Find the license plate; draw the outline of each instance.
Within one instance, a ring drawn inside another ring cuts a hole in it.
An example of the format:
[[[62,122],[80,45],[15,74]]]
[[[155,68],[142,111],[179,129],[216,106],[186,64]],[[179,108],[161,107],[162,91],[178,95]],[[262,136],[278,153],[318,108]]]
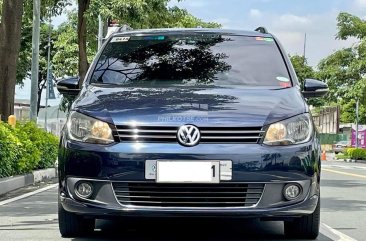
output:
[[[232,180],[232,161],[230,160],[206,160],[204,161],[213,162],[219,162],[220,164],[220,181],[228,181]],[[164,160],[160,159],[162,160],[146,160],[145,165],[145,179],[148,180],[156,180],[157,178],[157,162],[160,161],[173,161],[171,160]],[[175,160],[178,161],[189,162],[193,162],[202,161],[200,160]]]
[[[220,162],[218,161],[157,161],[156,171],[157,175],[156,181],[159,183],[220,183]]]

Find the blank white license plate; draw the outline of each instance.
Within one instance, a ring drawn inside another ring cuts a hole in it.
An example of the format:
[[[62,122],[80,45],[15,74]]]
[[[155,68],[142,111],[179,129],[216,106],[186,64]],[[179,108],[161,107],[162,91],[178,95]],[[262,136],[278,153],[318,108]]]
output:
[[[220,183],[220,162],[218,161],[208,162],[210,161],[157,161],[157,177],[156,181],[160,183]]]

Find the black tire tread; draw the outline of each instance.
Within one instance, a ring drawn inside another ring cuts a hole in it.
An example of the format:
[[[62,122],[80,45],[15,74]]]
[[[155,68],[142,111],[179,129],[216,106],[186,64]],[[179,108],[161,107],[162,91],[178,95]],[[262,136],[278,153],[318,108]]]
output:
[[[58,213],[59,229],[62,236],[62,237],[66,237],[68,238],[73,237],[77,237],[89,234],[90,233],[94,230],[95,226],[95,220],[93,219],[86,219],[81,216],[68,212],[64,209],[60,203],[58,205]]]
[[[315,239],[317,238],[319,234],[320,218],[320,201],[318,201],[318,203],[314,213],[296,219],[292,221],[285,221],[284,223],[285,235],[292,238],[311,239]]]

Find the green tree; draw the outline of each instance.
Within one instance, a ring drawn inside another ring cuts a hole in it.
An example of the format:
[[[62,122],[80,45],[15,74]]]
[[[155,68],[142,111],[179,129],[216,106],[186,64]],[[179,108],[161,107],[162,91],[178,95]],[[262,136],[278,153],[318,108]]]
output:
[[[51,30],[51,56],[54,56],[59,50],[56,49],[54,45],[55,41],[57,38],[59,31],[54,30],[52,26],[49,30],[49,25],[43,22],[42,21],[40,32],[40,52],[39,61],[38,84],[38,88],[37,92],[38,94],[37,109],[37,113],[39,112],[42,93],[46,87],[47,73],[48,42],[48,35]],[[22,85],[24,80],[30,78],[32,52],[31,48],[32,42],[32,24],[29,22],[23,22],[21,44],[21,50],[19,54],[19,59],[17,69],[17,84]]]
[[[1,8],[0,13],[1,20],[0,27],[0,114],[2,119],[6,120],[8,116],[14,113],[14,103],[15,87],[16,83],[21,83],[26,76],[30,69],[31,55],[31,41],[33,6],[33,0],[0,0],[0,4]],[[70,3],[66,0],[43,0],[41,7],[41,15],[43,19],[46,16],[59,14],[66,4]]]
[[[343,123],[353,123],[355,122],[356,112],[356,101],[355,99],[351,99],[349,100],[342,100],[338,103],[340,103],[341,110],[340,108],[340,121]],[[366,123],[366,109],[364,105],[360,105],[359,110],[359,122],[362,123]]]
[[[72,12],[68,14],[67,21],[59,26],[57,30],[57,36],[54,43],[54,46],[56,50],[52,60],[54,69],[54,74],[59,77],[72,76],[79,76],[79,52],[78,37],[77,32],[78,20],[76,12]],[[97,49],[97,40],[96,38],[98,30],[97,28],[97,24],[91,21],[88,25],[89,27],[87,30],[87,40],[86,44],[87,58],[88,63],[90,63],[94,57],[96,53]]]
[[[312,79],[316,79],[318,78],[317,73],[308,63],[306,58],[302,56],[296,55],[292,55],[294,56],[290,56],[290,59],[294,68],[301,85],[303,87],[305,79],[312,78]],[[315,107],[319,107],[323,106],[325,102],[325,98],[313,98],[308,100],[308,104],[313,106]]]
[[[329,87],[328,101],[332,102],[336,102],[340,99],[344,98],[349,95],[352,90],[354,86],[361,78],[360,72],[353,68],[357,56],[356,52],[354,48],[347,48],[335,52],[321,61],[318,66],[319,72],[318,74],[320,78],[324,79],[327,83]]]
[[[330,91],[327,97],[327,103],[335,103],[341,106],[341,122],[354,122],[356,117],[355,112],[356,99],[361,99],[360,111],[361,123],[366,123],[365,112],[366,100],[365,96],[366,88],[366,79],[364,78],[366,75],[366,22],[363,20],[357,17],[347,13],[340,13],[337,19],[338,21],[338,31],[337,38],[340,39],[345,40],[351,37],[359,39],[359,43],[352,47],[339,50],[319,62],[317,76],[327,82]]]
[[[87,23],[86,12],[88,11],[90,4],[90,0],[78,0],[78,22],[77,26],[78,42],[78,53],[79,59],[78,64],[79,76],[82,81],[83,81],[87,72],[89,64],[88,65],[87,54]]]
[[[305,79],[310,78],[315,78],[315,73],[314,69],[310,66],[308,65],[307,60],[305,57],[297,55],[292,55],[294,56],[290,56],[290,59],[294,68],[298,78],[301,84],[302,87]]]
[[[338,31],[337,38],[344,40],[345,40],[351,37],[354,37],[359,39],[363,39],[366,35],[366,21],[358,17],[348,13],[342,12],[338,15],[337,19],[338,23],[337,25],[338,27]]]

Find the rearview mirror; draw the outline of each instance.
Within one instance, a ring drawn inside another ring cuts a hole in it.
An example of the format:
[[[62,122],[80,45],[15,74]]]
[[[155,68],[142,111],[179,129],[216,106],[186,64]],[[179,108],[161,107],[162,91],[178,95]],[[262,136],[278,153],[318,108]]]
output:
[[[303,92],[302,92],[304,97],[307,98],[321,97],[327,94],[329,90],[327,84],[321,81],[313,79],[305,79]]]
[[[79,94],[80,90],[79,85],[79,78],[77,77],[73,77],[71,78],[63,79],[57,83],[57,88],[59,92],[63,95],[75,96]]]

